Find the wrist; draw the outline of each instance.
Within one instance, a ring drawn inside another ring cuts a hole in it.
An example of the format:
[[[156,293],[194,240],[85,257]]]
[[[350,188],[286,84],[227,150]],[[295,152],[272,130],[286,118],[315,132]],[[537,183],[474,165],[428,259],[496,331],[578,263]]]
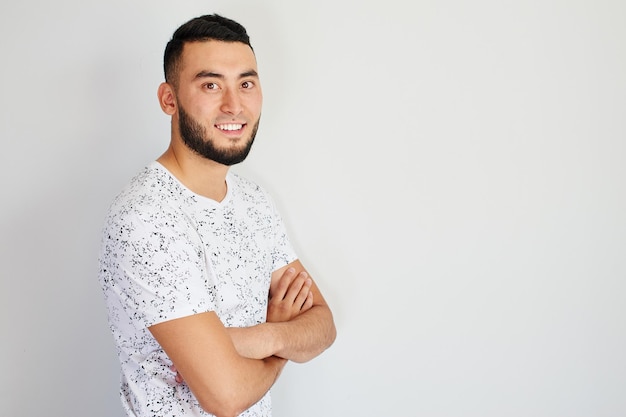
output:
[[[286,327],[284,322],[267,322],[263,323],[264,329],[264,333],[267,338],[267,342],[270,347],[271,355],[278,356],[284,349],[286,345],[286,340],[285,329]]]
[[[271,323],[262,323],[254,326],[242,328],[226,328],[237,351],[241,356],[252,359],[262,359],[270,357],[274,355],[278,352],[278,346],[276,342]]]
[[[269,357],[264,359],[264,362],[269,366],[273,368],[275,372],[276,378],[278,378],[278,377],[282,371],[282,370],[288,361],[287,359],[281,358],[277,356],[271,356]]]

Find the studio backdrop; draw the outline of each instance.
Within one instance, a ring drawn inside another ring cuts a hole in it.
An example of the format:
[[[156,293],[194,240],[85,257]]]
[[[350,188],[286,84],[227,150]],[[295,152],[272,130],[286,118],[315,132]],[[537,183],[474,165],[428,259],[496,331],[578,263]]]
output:
[[[102,221],[112,199],[135,173],[160,155],[169,143],[169,119],[160,109],[155,95],[162,76],[162,52],[174,29],[192,17],[215,11],[247,26],[257,58],[265,98],[260,129],[249,159],[233,169],[264,186],[275,198],[300,257],[311,272],[334,312],[339,336],[332,347],[310,363],[288,365],[273,389],[274,416],[575,417],[626,416],[626,67],[626,2],[608,0],[448,1],[146,1],[4,1],[0,7],[0,170],[0,318],[2,325],[0,415],[8,417],[60,416],[123,417],[118,394],[119,367],[96,274]]]

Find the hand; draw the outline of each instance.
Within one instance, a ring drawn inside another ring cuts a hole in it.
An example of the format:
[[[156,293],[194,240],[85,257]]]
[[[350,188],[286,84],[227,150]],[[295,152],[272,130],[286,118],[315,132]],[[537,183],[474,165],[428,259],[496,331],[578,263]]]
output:
[[[170,369],[171,371],[176,373],[175,380],[179,384],[184,382],[184,380],[180,373],[178,372],[176,367],[172,364],[170,367]]]
[[[274,288],[270,288],[270,296],[268,304],[267,317],[267,322],[281,322],[288,321],[311,308],[313,304],[313,294],[310,290],[312,284],[312,280],[304,270],[297,275],[295,268],[288,268],[281,277]]]

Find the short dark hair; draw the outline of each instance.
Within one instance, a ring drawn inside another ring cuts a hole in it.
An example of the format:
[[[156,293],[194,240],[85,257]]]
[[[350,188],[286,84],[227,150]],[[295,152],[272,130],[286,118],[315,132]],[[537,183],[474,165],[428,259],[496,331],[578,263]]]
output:
[[[165,81],[173,85],[177,85],[177,80],[180,69],[180,63],[183,50],[185,43],[213,40],[229,42],[240,42],[248,45],[252,49],[249,37],[244,27],[235,21],[216,14],[211,14],[194,18],[185,23],[176,30],[173,35],[171,40],[166,45],[164,56],[164,69]]]

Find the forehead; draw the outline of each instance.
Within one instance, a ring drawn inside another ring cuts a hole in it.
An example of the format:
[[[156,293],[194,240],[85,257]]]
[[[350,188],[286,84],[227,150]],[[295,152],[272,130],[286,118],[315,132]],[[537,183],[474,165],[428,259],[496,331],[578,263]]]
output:
[[[184,45],[182,56],[182,73],[188,76],[195,76],[198,72],[205,71],[215,72],[226,76],[233,75],[237,75],[250,70],[257,70],[257,65],[255,56],[251,48],[246,44],[239,42],[227,42],[210,40],[199,42],[191,42]]]

